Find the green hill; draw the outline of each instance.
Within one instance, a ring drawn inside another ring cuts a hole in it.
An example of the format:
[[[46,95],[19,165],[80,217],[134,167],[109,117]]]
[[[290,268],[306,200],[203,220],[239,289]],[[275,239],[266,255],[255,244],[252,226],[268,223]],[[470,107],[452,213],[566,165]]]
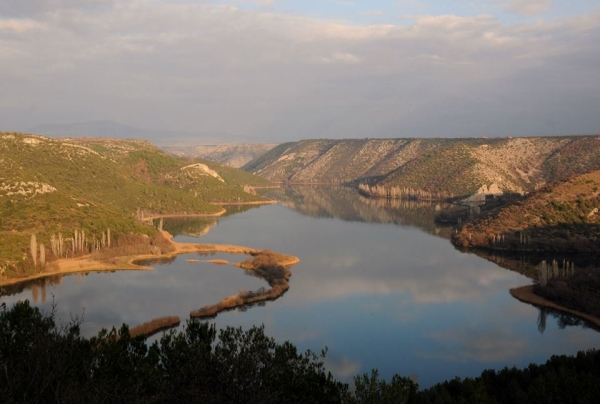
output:
[[[28,265],[28,251],[31,234],[37,234],[37,242],[50,246],[50,235],[61,233],[68,237],[76,230],[85,230],[90,242],[93,238],[100,239],[103,232],[110,228],[113,239],[125,234],[144,234],[152,236],[155,230],[139,221],[136,215],[143,210],[145,215],[166,214],[215,214],[223,208],[209,202],[233,202],[256,201],[263,198],[244,191],[244,185],[256,186],[270,183],[238,170],[212,163],[178,159],[161,151],[149,142],[134,140],[100,139],[50,139],[42,136],[0,132],[0,235],[2,247],[0,258],[0,274],[7,270],[24,271]]]

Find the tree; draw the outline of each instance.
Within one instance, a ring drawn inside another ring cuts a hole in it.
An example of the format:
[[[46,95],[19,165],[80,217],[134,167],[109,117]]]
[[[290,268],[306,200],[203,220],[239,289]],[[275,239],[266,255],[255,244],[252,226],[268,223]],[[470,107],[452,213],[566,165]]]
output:
[[[30,246],[30,252],[33,260],[33,264],[35,268],[37,265],[37,243],[35,234],[33,234],[31,235]]]
[[[45,265],[45,259],[46,261],[45,252],[45,248],[44,244],[40,244],[39,247],[39,254],[40,266],[43,268]]]

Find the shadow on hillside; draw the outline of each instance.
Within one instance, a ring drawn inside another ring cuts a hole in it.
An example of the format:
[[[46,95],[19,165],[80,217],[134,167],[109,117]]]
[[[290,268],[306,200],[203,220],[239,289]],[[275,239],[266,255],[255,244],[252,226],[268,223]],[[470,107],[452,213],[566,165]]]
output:
[[[453,243],[458,247],[471,247],[499,251],[515,251],[545,253],[595,253],[600,252],[600,224],[592,223],[574,223],[570,224],[561,224],[529,228],[525,230],[506,232],[496,234],[492,232],[470,232],[467,228],[452,236]]]
[[[576,269],[600,268],[600,258],[597,254],[589,253],[570,253],[548,252],[515,251],[455,247],[460,251],[464,253],[476,255],[496,264],[501,267],[523,275],[533,280],[538,280],[539,266],[543,261],[550,263],[555,260],[560,263],[567,261],[574,264]]]

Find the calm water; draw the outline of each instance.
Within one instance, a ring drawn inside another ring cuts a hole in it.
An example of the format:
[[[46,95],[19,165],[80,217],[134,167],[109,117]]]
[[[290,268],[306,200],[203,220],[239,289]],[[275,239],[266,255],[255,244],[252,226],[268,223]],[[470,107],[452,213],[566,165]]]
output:
[[[416,377],[421,387],[457,376],[475,376],[484,369],[543,362],[554,354],[572,354],[580,350],[600,346],[600,333],[580,326],[564,326],[571,319],[547,316],[544,333],[539,332],[540,310],[511,298],[509,288],[530,283],[529,279],[477,256],[456,251],[447,239],[448,229],[436,228],[432,217],[435,207],[420,204],[384,206],[360,198],[350,190],[301,188],[277,192],[281,204],[255,208],[218,219],[165,221],[165,228],[176,234],[176,240],[236,244],[259,248],[266,248],[300,257],[301,263],[293,268],[289,292],[277,301],[242,312],[237,311],[220,314],[214,321],[221,327],[228,325],[247,327],[265,323],[266,332],[280,341],[290,340],[300,348],[318,351],[325,346],[329,347],[327,366],[339,379],[348,380],[355,374],[377,367],[384,378],[396,373]],[[219,254],[211,257],[180,256],[171,264],[155,265],[156,271],[105,273],[63,277],[60,284],[32,287],[28,284],[22,292],[3,298],[7,302],[28,298],[47,308],[53,293],[59,315],[65,317],[85,311],[84,331],[91,335],[100,328],[122,323],[137,324],[162,315],[179,315],[184,319],[190,311],[215,302],[240,290],[252,290],[266,285],[261,280],[247,276],[236,267],[186,262],[189,258],[201,259],[222,258],[234,263],[245,257]]]

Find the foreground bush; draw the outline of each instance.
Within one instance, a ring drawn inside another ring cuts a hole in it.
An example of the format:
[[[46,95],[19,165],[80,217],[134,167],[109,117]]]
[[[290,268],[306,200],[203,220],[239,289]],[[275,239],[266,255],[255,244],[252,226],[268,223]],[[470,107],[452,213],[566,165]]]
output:
[[[379,380],[378,371],[355,377],[351,394],[347,385],[335,380],[323,367],[324,354],[301,353],[289,342],[279,344],[265,335],[263,327],[254,327],[247,331],[236,328],[227,328],[218,332],[212,324],[190,320],[183,331],[166,333],[160,341],[149,345],[144,338],[131,338],[126,325],[119,330],[101,331],[98,336],[89,339],[79,336],[80,321],[74,320],[67,324],[57,324],[52,313],[45,315],[26,301],[0,312],[0,403],[345,403],[349,404],[392,403],[600,403],[600,351],[579,352],[576,357],[554,356],[544,365],[530,365],[522,370],[506,368],[500,371],[486,370],[478,378],[456,379],[435,385],[422,392],[411,379],[395,375],[388,381]]]
[[[255,327],[247,331],[230,327],[217,333],[214,327],[204,322],[190,321],[182,332],[167,332],[159,342],[148,345],[144,338],[131,338],[126,325],[119,330],[101,331],[98,336],[88,339],[80,336],[78,320],[65,325],[56,324],[53,313],[45,315],[26,301],[17,303],[10,309],[0,313],[0,402],[5,403],[101,403],[160,403],[164,402],[241,403],[293,403],[340,402],[346,393],[347,386],[334,380],[323,368],[323,354],[318,356],[308,351],[300,354],[290,342],[279,344],[265,335],[262,327]]]

